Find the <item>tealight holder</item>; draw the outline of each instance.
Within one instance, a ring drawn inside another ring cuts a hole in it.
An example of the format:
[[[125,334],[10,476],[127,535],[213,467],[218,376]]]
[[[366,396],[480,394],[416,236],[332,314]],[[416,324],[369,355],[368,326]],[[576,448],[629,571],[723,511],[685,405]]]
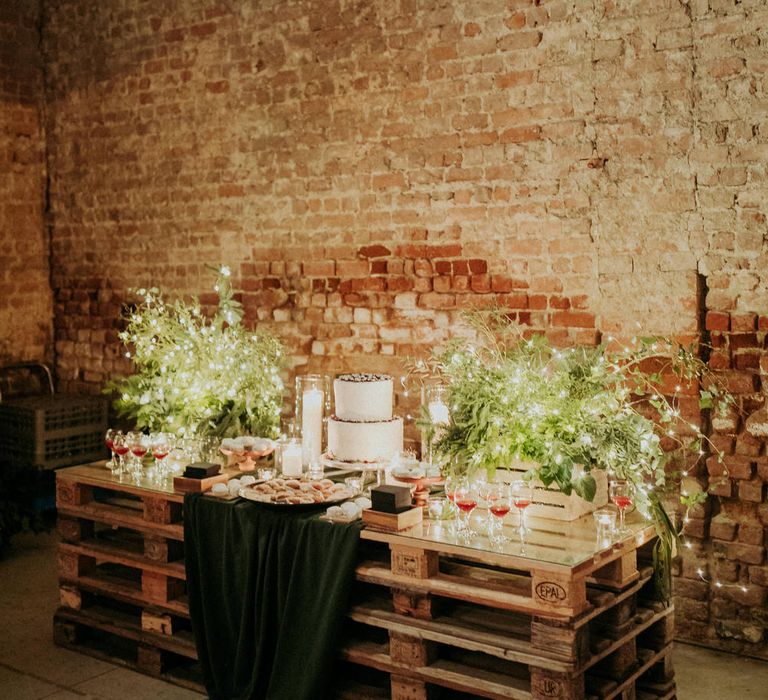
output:
[[[596,526],[596,543],[599,548],[607,547],[613,543],[616,529],[616,511],[608,508],[604,508],[594,511],[593,515]]]

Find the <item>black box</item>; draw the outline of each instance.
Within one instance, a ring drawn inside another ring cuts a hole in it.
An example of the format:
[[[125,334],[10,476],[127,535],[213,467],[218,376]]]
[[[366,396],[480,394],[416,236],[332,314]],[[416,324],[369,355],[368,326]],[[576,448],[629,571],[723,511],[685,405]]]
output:
[[[220,465],[205,462],[188,465],[185,469],[183,476],[187,478],[202,479],[218,475],[220,471]]]
[[[383,485],[371,488],[371,494],[372,510],[388,513],[399,513],[412,508],[411,497],[411,489],[407,486]]]

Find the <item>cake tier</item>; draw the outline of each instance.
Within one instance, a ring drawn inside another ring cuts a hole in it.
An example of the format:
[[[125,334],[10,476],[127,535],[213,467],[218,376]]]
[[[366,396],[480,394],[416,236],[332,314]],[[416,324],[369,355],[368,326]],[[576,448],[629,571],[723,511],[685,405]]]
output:
[[[344,421],[366,422],[379,421],[387,421],[393,418],[393,381],[391,376],[382,374],[343,374],[334,380],[335,416]]]
[[[328,449],[335,460],[350,462],[367,462],[388,461],[396,454],[402,451],[403,443],[403,420],[399,416],[386,421],[364,422],[352,422],[333,417],[328,422]]]

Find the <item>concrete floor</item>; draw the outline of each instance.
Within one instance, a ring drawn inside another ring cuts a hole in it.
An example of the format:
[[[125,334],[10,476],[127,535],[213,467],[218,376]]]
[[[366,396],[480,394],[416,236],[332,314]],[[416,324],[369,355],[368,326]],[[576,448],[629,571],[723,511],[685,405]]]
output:
[[[198,694],[99,660],[56,647],[52,642],[51,619],[58,602],[55,534],[21,536],[15,539],[13,547],[0,562],[0,678],[0,700],[69,700],[88,698],[103,700],[184,700],[203,697]],[[768,700],[768,664],[677,643],[674,658],[680,700]]]

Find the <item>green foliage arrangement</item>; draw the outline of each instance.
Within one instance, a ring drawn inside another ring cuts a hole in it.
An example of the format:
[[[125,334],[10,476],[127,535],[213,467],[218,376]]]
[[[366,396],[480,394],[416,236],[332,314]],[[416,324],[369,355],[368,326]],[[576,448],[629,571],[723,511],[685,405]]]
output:
[[[136,367],[135,374],[107,383],[106,392],[117,392],[115,406],[119,414],[133,419],[138,427],[156,431],[162,430],[189,437],[233,437],[246,434],[268,437],[277,437],[283,389],[280,371],[284,363],[284,353],[280,341],[268,331],[248,331],[242,323],[242,306],[233,297],[228,268],[222,267],[215,288],[219,298],[218,308],[212,319],[205,318],[198,300],[166,302],[158,289],[136,290],[144,300],[128,314],[126,329],[119,335]]]
[[[670,582],[670,562],[679,534],[663,507],[663,499],[671,489],[666,476],[674,464],[683,465],[676,476],[686,475],[684,453],[703,454],[706,438],[700,426],[682,419],[678,397],[685,387],[697,386],[709,373],[693,346],[685,348],[668,339],[652,337],[636,338],[631,347],[612,353],[606,345],[558,349],[551,346],[544,335],[526,336],[500,312],[470,313],[469,320],[478,331],[480,343],[451,342],[442,353],[410,366],[410,373],[424,378],[437,376],[447,383],[451,420],[447,426],[440,426],[435,449],[449,469],[461,472],[492,471],[519,461],[536,462],[526,477],[538,479],[546,485],[556,484],[566,495],[574,492],[590,502],[595,498],[596,482],[590,471],[596,467],[633,484],[637,509],[655,522],[660,537],[657,554],[657,585],[668,595]],[[708,382],[699,393],[700,408],[726,410],[732,399],[714,382]],[[700,489],[684,490],[679,494],[685,508],[693,507],[705,497]],[[420,421],[428,435],[435,430],[424,412]],[[673,377],[677,386],[669,392],[667,386]]]

